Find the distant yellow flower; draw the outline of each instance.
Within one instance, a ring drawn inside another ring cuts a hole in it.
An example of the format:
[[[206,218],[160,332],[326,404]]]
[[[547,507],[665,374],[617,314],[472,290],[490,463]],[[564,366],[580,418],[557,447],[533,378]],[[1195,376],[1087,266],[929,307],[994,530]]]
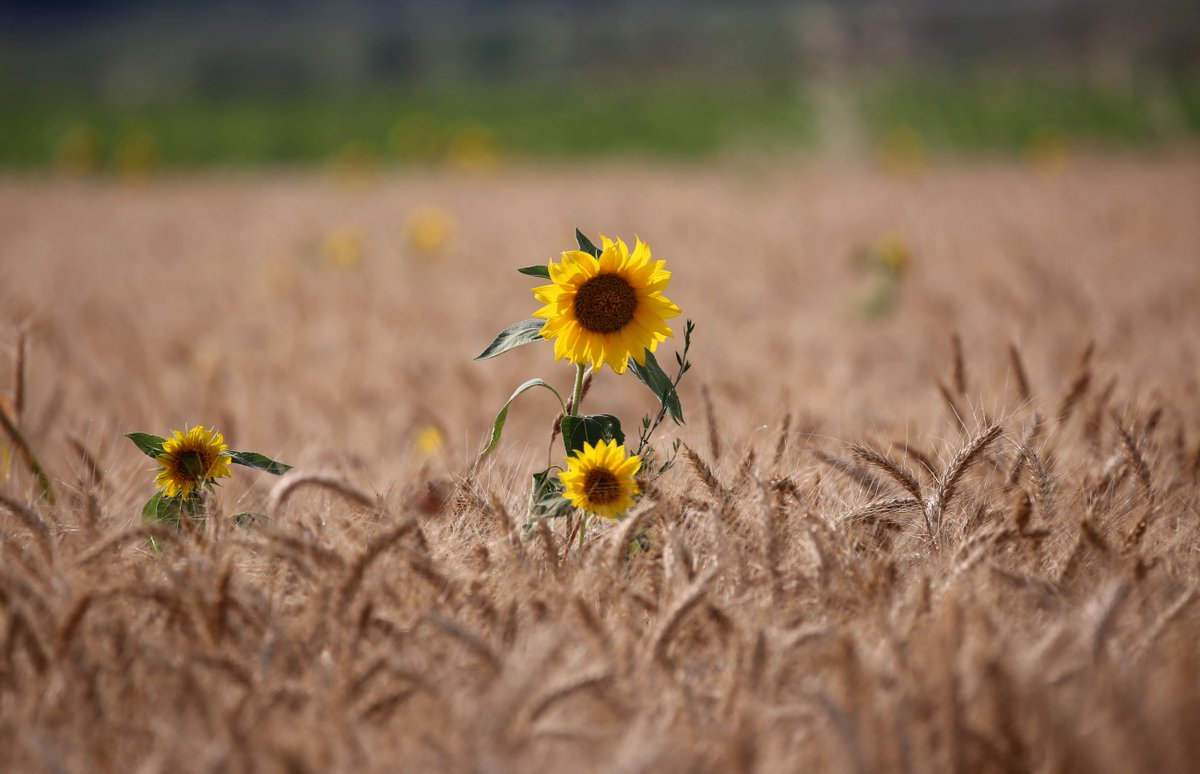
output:
[[[144,131],[137,131],[123,136],[116,150],[116,165],[122,177],[129,182],[141,182],[148,178],[158,165],[160,155],[158,142],[152,134]]]
[[[343,182],[350,183],[363,182],[372,176],[379,168],[379,160],[373,148],[368,143],[361,141],[355,141],[344,146],[331,157],[331,169],[335,177]]]
[[[876,253],[880,264],[884,270],[894,277],[901,277],[910,266],[912,258],[912,251],[906,240],[900,235],[896,233],[887,233],[878,241],[876,248]]]
[[[1028,139],[1025,148],[1025,156],[1028,163],[1040,171],[1052,175],[1057,175],[1065,169],[1067,162],[1067,140],[1060,130],[1048,126],[1038,128]]]
[[[95,131],[87,124],[80,124],[71,128],[60,138],[56,151],[56,163],[60,171],[72,174],[83,174],[91,172],[97,168],[100,158],[100,140]]]
[[[443,209],[431,206],[421,206],[412,211],[405,223],[406,238],[411,246],[417,251],[426,255],[434,255],[446,247],[453,234],[454,222],[450,215]]]
[[[431,425],[427,425],[419,430],[416,440],[416,446],[419,451],[426,455],[432,456],[440,452],[443,447],[443,435],[441,431],[437,426]]]
[[[911,126],[901,125],[889,130],[881,140],[878,149],[878,161],[886,172],[901,177],[909,177],[924,170],[926,159],[925,147],[920,135]]]
[[[163,444],[163,453],[155,458],[162,467],[154,482],[166,497],[187,496],[197,489],[217,478],[231,476],[229,456],[223,454],[228,448],[221,434],[198,425],[184,433],[177,430]]]
[[[623,241],[614,242],[602,236],[603,249],[598,259],[583,251],[564,251],[560,263],[551,262],[547,265],[552,283],[534,288],[534,296],[545,305],[533,313],[534,317],[546,319],[540,334],[547,339],[554,339],[555,360],[565,358],[577,364],[590,364],[597,370],[607,362],[615,372],[623,374],[630,356],[640,365],[645,362],[644,350],[654,351],[658,343],[673,335],[664,319],[680,314],[679,308],[662,294],[672,273],[664,269],[665,261],[652,261],[649,247],[637,238],[632,255]]]
[[[448,161],[457,169],[467,172],[483,172],[496,168],[500,159],[500,148],[495,134],[486,127],[476,123],[457,127],[453,130],[448,143],[447,152]]]
[[[577,507],[606,518],[613,519],[619,518],[634,502],[633,498],[640,490],[635,478],[642,462],[637,455],[627,455],[624,446],[612,441],[600,441],[594,446],[585,442],[583,449],[566,459],[567,469],[558,475],[564,487],[563,496]]]
[[[357,229],[351,227],[343,226],[332,230],[327,234],[321,248],[321,255],[325,263],[336,268],[349,269],[355,268],[362,262],[365,251],[363,237]]]

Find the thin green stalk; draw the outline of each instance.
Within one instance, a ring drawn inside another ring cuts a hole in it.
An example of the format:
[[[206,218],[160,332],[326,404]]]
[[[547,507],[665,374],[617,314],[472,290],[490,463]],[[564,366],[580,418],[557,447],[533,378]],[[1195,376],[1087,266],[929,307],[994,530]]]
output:
[[[583,388],[586,372],[586,366],[582,364],[576,364],[576,374],[571,401],[568,405],[566,415],[571,416],[578,416],[582,397]]]

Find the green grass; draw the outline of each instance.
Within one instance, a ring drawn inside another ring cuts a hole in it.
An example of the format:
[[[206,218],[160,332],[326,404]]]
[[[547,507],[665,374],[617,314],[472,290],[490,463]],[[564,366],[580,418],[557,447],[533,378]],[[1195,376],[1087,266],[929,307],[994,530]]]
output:
[[[176,166],[312,163],[349,151],[383,161],[440,159],[459,138],[485,134],[506,154],[537,157],[638,154],[686,158],[711,153],[730,144],[750,140],[791,145],[811,142],[812,116],[802,99],[768,90],[648,87],[585,91],[580,89],[455,88],[387,93],[356,97],[192,100],[124,108],[97,102],[29,98],[6,100],[8,108],[0,112],[0,165],[36,167],[54,163],[70,131],[87,126],[96,155],[104,164],[111,163],[123,141],[134,135],[152,136],[162,163]]]
[[[863,85],[859,100],[860,116],[872,137],[879,139],[899,129],[911,131],[930,147],[970,151],[1018,150],[1040,134],[1051,132],[1065,140],[1104,145],[1145,145],[1200,133],[1200,84],[1156,79],[1143,82],[1098,85],[1069,80],[1039,79],[1009,75],[993,77],[977,74],[954,77],[925,75],[883,78]]]
[[[168,167],[310,164],[341,157],[349,163],[400,163],[442,160],[463,144],[495,146],[505,156],[537,158],[626,155],[695,159],[735,146],[772,149],[813,148],[819,141],[817,115],[803,88],[777,85],[629,84],[607,87],[498,85],[493,87],[462,85],[374,92],[368,95],[206,99],[194,97],[138,106],[122,106],[86,97],[0,96],[0,167],[42,168],[55,165],[71,154],[89,168],[121,167],[119,159],[145,157]],[[905,74],[861,81],[856,89],[858,117],[866,136],[879,143],[900,129],[932,151],[1015,151],[1046,132],[1069,142],[1140,145],[1200,135],[1200,82],[1159,79],[1127,85],[1100,86],[1062,79]]]

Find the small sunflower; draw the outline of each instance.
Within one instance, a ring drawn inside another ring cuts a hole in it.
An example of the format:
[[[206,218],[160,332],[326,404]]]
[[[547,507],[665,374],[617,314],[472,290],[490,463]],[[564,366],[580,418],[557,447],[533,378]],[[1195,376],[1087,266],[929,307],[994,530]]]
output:
[[[633,503],[633,497],[640,492],[635,476],[641,465],[641,459],[636,455],[627,455],[624,446],[612,441],[600,441],[594,446],[585,442],[583,449],[567,459],[567,469],[558,475],[564,487],[563,496],[577,507],[609,519],[619,518]]]
[[[878,259],[885,272],[892,276],[899,277],[907,271],[912,260],[912,251],[906,240],[900,235],[896,233],[889,233],[884,235],[876,245],[876,251]]]
[[[649,247],[637,238],[632,255],[624,242],[602,237],[603,250],[598,258],[584,251],[564,251],[561,262],[547,264],[552,283],[534,288],[534,296],[545,305],[532,315],[546,320],[540,332],[543,338],[554,339],[555,360],[565,358],[577,364],[591,364],[595,370],[607,362],[616,373],[624,373],[630,355],[640,365],[645,364],[644,350],[654,351],[658,343],[673,335],[664,319],[680,314],[679,308],[662,294],[672,274],[664,268],[665,261],[652,261]]]
[[[163,452],[155,458],[162,467],[155,479],[155,483],[166,497],[188,496],[202,485],[220,477],[231,477],[230,458],[225,452],[228,448],[221,434],[198,425],[184,433],[177,430],[162,443]]]

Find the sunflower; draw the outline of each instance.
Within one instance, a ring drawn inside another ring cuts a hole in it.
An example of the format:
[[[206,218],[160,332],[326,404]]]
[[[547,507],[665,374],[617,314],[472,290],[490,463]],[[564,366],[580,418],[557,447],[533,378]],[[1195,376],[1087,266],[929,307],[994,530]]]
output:
[[[642,463],[637,455],[627,455],[624,446],[612,441],[600,441],[594,446],[585,442],[583,449],[566,459],[567,469],[558,475],[564,487],[563,496],[575,506],[609,519],[619,518],[633,503],[633,496],[640,492],[635,476]]]
[[[188,496],[202,485],[220,477],[231,477],[230,458],[225,452],[228,448],[221,434],[198,425],[184,433],[177,430],[163,442],[163,451],[155,458],[162,468],[155,478],[155,483],[166,497]]]
[[[532,315],[547,320],[539,331],[543,338],[554,339],[555,360],[565,358],[577,364],[590,364],[597,371],[606,361],[616,373],[623,373],[630,355],[640,365],[644,364],[646,350],[653,352],[659,342],[673,335],[664,319],[680,314],[679,308],[662,294],[672,273],[664,269],[665,261],[652,261],[649,247],[637,238],[632,255],[624,242],[602,237],[603,250],[598,258],[584,251],[564,251],[560,263],[548,263],[551,284],[534,288],[534,296],[545,305]]]

